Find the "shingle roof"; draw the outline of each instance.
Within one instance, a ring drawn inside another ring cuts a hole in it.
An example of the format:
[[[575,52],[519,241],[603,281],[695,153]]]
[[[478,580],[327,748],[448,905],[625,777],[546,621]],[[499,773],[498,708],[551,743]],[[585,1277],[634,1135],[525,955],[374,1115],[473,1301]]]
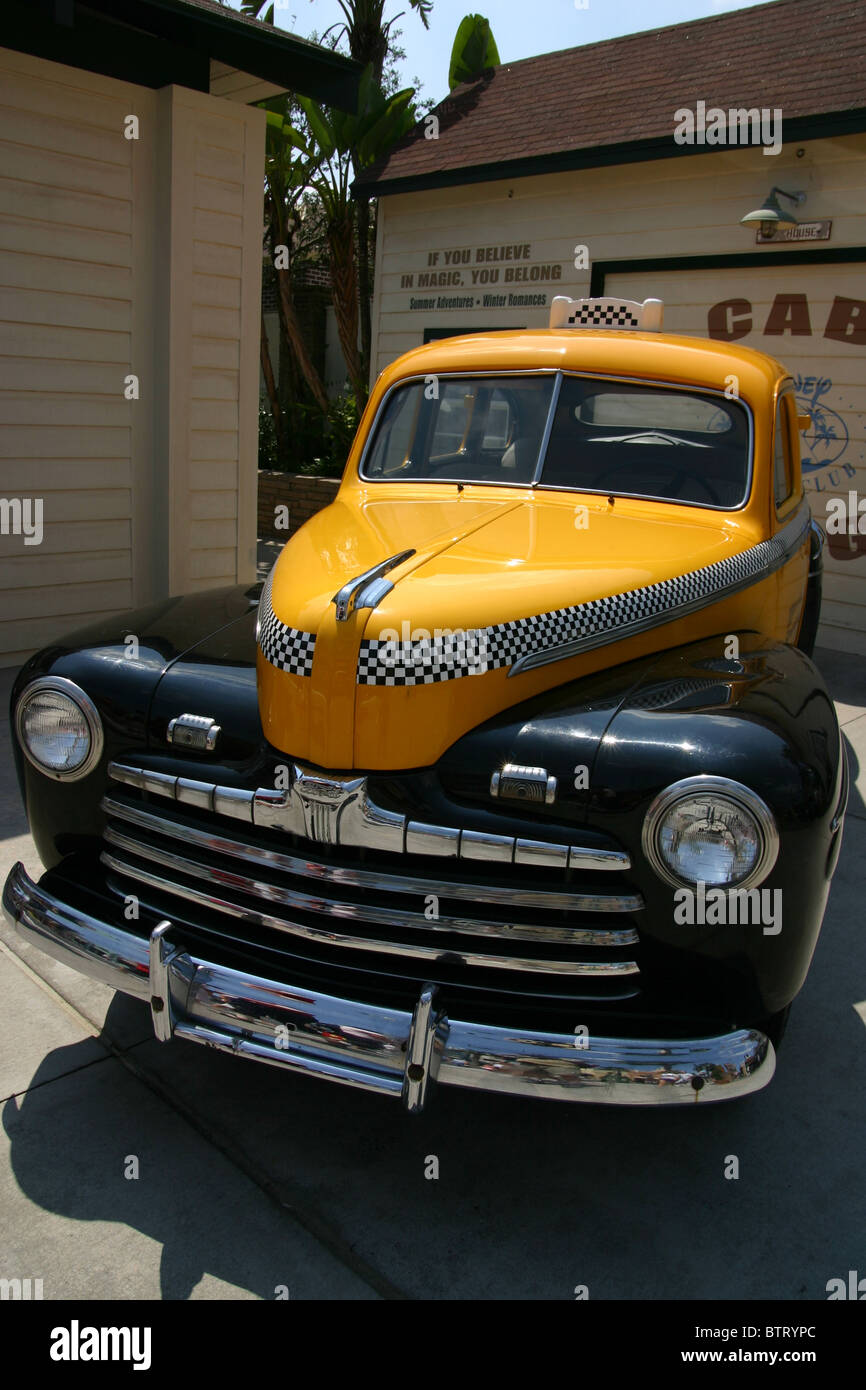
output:
[[[357,183],[380,193],[536,172],[541,161],[546,169],[695,152],[696,147],[673,143],[674,111],[704,100],[709,108],[781,108],[785,139],[819,135],[830,116],[848,112],[850,129],[866,129],[866,3],[862,0],[778,0],[769,4],[505,64],[478,81],[461,86],[434,110],[440,121],[439,139],[425,138],[423,121],[382,161],[365,172]]]

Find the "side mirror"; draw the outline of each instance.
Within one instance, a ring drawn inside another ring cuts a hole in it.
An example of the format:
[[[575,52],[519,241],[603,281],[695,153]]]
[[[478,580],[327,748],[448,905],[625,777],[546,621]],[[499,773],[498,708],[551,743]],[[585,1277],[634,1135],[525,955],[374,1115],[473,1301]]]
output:
[[[800,432],[806,432],[811,428],[812,420],[811,415],[807,414],[798,414],[797,418],[798,422],[798,428]]]

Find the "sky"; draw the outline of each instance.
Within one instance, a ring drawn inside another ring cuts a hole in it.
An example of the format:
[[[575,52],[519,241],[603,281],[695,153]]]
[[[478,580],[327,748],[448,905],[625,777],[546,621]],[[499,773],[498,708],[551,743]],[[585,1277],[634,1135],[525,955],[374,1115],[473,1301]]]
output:
[[[403,32],[400,43],[408,55],[402,66],[402,85],[412,85],[415,78],[420,80],[422,98],[437,102],[447,95],[447,77],[452,44],[460,21],[468,13],[478,12],[488,18],[503,63],[645,30],[654,29],[748,7],[758,0],[653,0],[652,5],[631,0],[475,0],[477,11],[470,0],[434,0],[428,32],[405,0],[390,0],[385,10],[388,19],[405,11],[395,27]],[[307,38],[315,31],[320,35],[342,17],[337,0],[276,0],[275,17],[276,26]],[[239,0],[228,0],[232,8],[239,9]]]

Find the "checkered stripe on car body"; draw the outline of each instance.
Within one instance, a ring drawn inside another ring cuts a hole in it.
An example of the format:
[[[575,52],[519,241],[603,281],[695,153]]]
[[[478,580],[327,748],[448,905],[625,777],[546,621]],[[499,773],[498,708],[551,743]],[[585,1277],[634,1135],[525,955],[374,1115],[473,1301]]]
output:
[[[281,622],[272,608],[271,594],[274,569],[272,569],[264,585],[259,603],[256,633],[257,643],[264,657],[272,666],[292,674],[311,677],[316,634],[296,629]]]
[[[627,304],[619,304],[615,301],[578,301],[575,308],[568,313],[566,320],[567,326],[597,326],[639,328],[639,322]]]
[[[358,661],[357,683],[362,685],[405,686],[435,683],[484,673],[503,667],[513,667],[527,658],[544,654],[545,664],[676,619],[762,579],[785,562],[804,539],[809,527],[808,512],[798,515],[777,536],[742,552],[681,576],[586,603],[461,633],[458,640],[435,639],[413,642],[362,640]]]

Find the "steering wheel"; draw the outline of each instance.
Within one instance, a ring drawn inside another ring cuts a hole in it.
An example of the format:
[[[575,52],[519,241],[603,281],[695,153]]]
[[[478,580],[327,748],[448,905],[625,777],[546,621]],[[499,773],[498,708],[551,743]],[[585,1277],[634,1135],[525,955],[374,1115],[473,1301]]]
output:
[[[679,500],[679,488],[686,479],[702,488],[714,505],[724,506],[725,502],[713,485],[698,475],[690,474],[685,468],[669,465],[668,470],[671,481],[670,488],[663,489],[671,501]],[[608,463],[594,474],[588,484],[590,489],[602,491],[607,485],[605,479],[625,469],[635,470],[634,460],[622,460],[617,463]]]

